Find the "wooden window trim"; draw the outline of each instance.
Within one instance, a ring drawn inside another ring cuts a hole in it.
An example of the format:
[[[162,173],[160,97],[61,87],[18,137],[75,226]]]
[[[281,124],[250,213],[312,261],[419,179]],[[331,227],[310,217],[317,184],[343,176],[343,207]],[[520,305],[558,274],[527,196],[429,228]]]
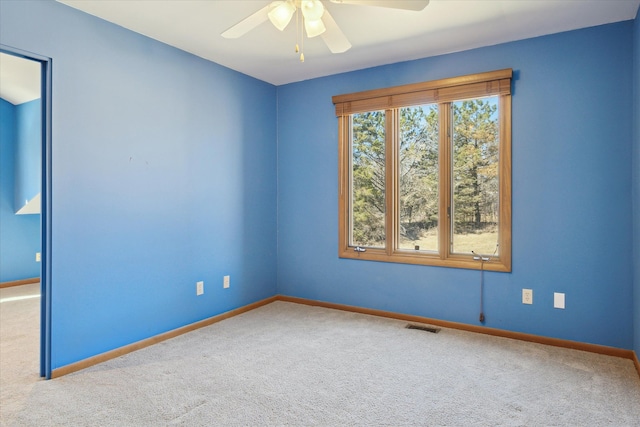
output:
[[[340,116],[375,110],[379,110],[440,102],[453,101],[467,98],[494,95],[510,95],[512,68],[490,72],[419,83],[334,96],[332,98],[336,111],[336,116]]]
[[[334,96],[333,101],[338,119],[339,165],[339,257],[364,260],[471,269],[505,272],[511,272],[511,87],[512,69],[504,69],[495,71],[387,88]],[[399,223],[398,212],[398,183],[396,179],[398,165],[396,131],[398,124],[396,108],[433,103],[446,104],[459,100],[494,95],[499,97],[500,120],[499,177],[500,199],[499,256],[482,263],[465,254],[452,254],[450,250],[450,219],[447,214],[447,209],[451,204],[450,186],[451,140],[444,126],[451,121],[449,108],[440,108],[439,189],[439,254],[396,249],[397,227]],[[350,138],[351,127],[350,118],[352,114],[375,110],[386,110],[387,129],[392,129],[386,136],[387,151],[386,162],[386,177],[387,181],[386,202],[387,215],[385,248],[367,248],[365,252],[356,252],[349,244],[350,228],[350,172],[349,167],[351,155]]]

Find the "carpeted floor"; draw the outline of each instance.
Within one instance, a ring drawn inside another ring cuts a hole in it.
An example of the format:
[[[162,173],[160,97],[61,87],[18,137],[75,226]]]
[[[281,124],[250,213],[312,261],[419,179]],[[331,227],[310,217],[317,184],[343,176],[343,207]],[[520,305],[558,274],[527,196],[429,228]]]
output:
[[[24,401],[40,378],[39,374],[40,290],[40,283],[32,284],[0,289],[0,425],[5,425],[9,415],[17,413],[24,405]]]
[[[19,426],[117,426],[310,425],[339,426],[346,425],[387,426],[423,425],[482,426],[511,425],[640,426],[640,380],[630,360],[447,329],[436,334],[405,328],[406,322],[282,302],[276,302],[250,312],[56,380],[35,382],[20,401],[5,411],[3,393],[3,424]]]

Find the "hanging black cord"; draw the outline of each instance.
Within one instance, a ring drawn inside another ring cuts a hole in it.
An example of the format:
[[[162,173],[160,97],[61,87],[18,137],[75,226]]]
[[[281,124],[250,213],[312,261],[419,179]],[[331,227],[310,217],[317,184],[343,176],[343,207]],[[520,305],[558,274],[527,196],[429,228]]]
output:
[[[490,261],[490,257],[483,257],[482,255],[478,255],[473,251],[471,251],[474,256],[473,259],[481,261],[480,286],[480,309],[479,320],[481,323],[485,323],[484,306],[484,261]],[[496,244],[496,248],[493,255],[497,253],[498,248],[498,244]]]
[[[484,296],[484,260],[481,256],[481,271],[480,292],[480,310],[479,321],[482,323],[486,322],[485,321],[484,310],[483,311],[484,300],[483,296]]]

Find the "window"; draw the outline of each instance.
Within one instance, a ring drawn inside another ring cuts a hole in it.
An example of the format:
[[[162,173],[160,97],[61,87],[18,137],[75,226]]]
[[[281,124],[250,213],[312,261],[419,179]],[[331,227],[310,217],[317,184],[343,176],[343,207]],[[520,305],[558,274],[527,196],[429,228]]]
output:
[[[511,271],[511,69],[490,72],[333,97],[339,125],[339,256],[344,258],[500,271]]]

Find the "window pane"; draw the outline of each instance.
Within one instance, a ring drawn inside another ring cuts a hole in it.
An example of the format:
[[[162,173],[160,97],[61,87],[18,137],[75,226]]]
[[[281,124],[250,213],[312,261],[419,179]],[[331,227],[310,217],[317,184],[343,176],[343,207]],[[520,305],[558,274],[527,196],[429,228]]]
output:
[[[439,209],[438,186],[438,106],[433,104],[424,106],[400,108],[399,196],[400,218],[399,228],[399,248],[424,251],[438,251],[438,214]]]
[[[452,235],[452,253],[472,253],[489,255],[497,254],[499,211],[499,160],[499,145],[498,97],[490,97],[456,102],[452,104],[453,124],[453,147],[452,160],[453,178]]]
[[[385,111],[380,111],[352,114],[351,153],[352,151],[351,168],[351,235],[350,246],[385,247],[386,230],[385,225]]]

